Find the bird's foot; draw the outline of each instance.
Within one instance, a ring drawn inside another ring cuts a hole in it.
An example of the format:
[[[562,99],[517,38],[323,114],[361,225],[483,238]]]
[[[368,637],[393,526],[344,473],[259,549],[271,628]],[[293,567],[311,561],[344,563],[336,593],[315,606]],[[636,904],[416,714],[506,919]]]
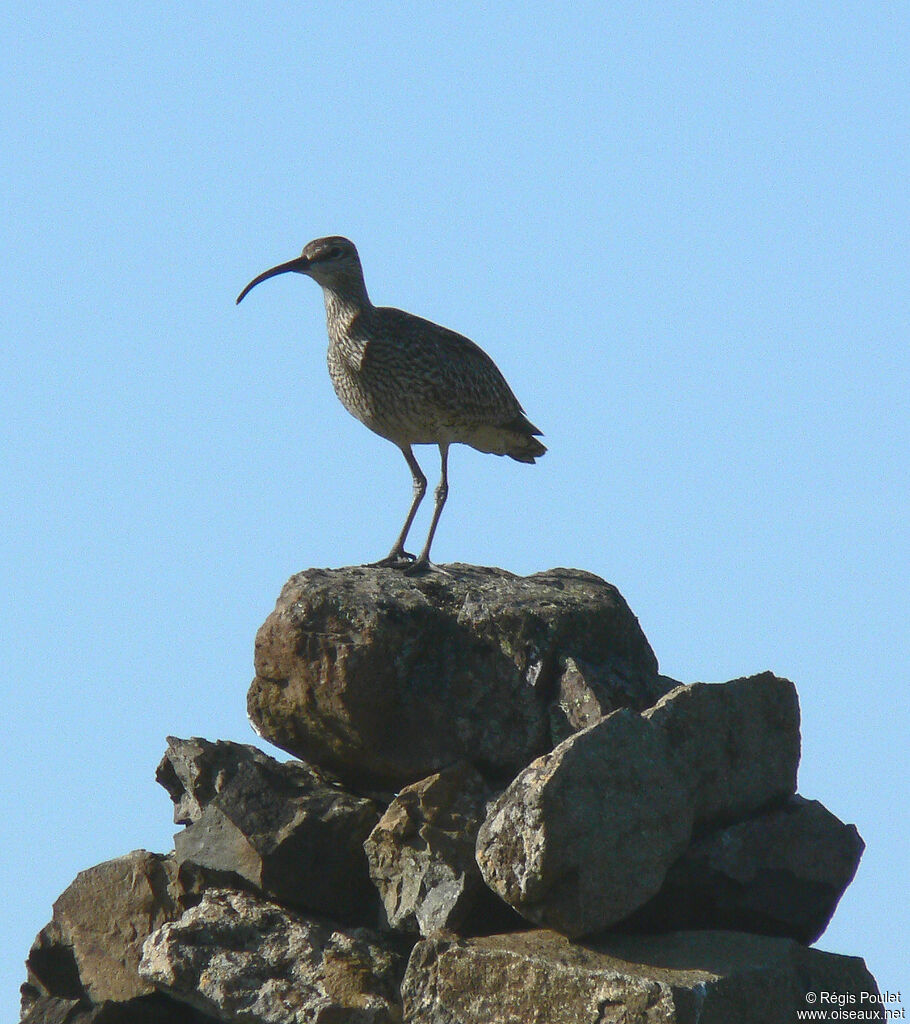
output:
[[[427,558],[422,556],[406,566],[403,571],[406,575],[415,576],[429,574],[435,574],[447,576],[451,576],[451,574],[441,567],[432,562]]]
[[[407,569],[416,564],[417,560],[416,556],[402,549],[394,549],[386,557],[377,561],[372,563],[368,563],[368,567],[386,567],[398,569]]]

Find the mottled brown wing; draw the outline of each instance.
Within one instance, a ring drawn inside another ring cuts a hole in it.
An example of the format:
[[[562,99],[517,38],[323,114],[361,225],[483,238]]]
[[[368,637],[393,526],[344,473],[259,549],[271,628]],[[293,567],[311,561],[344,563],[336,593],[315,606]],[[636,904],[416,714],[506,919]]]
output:
[[[520,404],[493,360],[473,341],[449,329],[398,310],[386,310],[389,315],[387,323],[393,327],[407,365],[407,371],[423,397],[449,416],[460,416],[477,423],[506,423],[523,413]]]

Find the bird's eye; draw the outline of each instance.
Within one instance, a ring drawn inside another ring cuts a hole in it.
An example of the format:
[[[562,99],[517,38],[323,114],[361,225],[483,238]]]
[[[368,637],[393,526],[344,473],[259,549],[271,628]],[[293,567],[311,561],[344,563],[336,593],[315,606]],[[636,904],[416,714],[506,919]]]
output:
[[[327,251],[326,256],[327,259],[336,259],[340,258],[343,254],[343,250],[338,247],[334,247]]]

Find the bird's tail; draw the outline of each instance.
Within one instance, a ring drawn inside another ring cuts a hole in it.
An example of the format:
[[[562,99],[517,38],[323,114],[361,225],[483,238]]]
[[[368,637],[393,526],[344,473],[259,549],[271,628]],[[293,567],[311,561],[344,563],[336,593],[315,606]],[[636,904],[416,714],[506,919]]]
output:
[[[476,428],[468,443],[479,451],[501,455],[506,455],[519,462],[533,464],[537,458],[545,454],[548,449],[537,439],[542,433],[522,413],[512,420],[498,426],[486,425]]]

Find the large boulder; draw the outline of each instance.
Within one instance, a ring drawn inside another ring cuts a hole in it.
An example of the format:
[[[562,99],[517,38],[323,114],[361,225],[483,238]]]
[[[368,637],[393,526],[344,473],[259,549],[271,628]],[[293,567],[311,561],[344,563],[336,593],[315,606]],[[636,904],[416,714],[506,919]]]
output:
[[[569,656],[605,676],[646,682],[657,678],[657,661],[634,615],[614,587],[590,573],[560,568],[522,578],[497,569],[452,564],[444,573],[411,576],[389,569],[366,567],[301,572],[290,579],[256,638],[256,675],[248,694],[248,712],[255,729],[264,738],[299,757],[332,770],[356,787],[398,789],[458,761],[468,760],[486,774],[507,781],[550,746],[548,710],[561,666]]]
[[[143,977],[167,994],[223,1021],[246,1021],[258,1024],[396,1024],[401,1020],[399,986],[404,966],[403,958],[378,936],[363,929],[345,929],[311,919],[244,892],[211,889],[177,921],[164,925],[146,941],[141,966]]]
[[[185,889],[202,889],[213,884],[251,887],[289,905],[350,921],[376,924],[379,907],[376,892],[371,884],[363,843],[379,818],[379,808],[372,801],[348,793],[311,766],[298,761],[280,763],[254,747],[226,741],[211,742],[198,738],[186,740],[168,737],[169,746],[156,774],[159,782],[166,788],[175,804],[175,822],[189,826],[175,836],[175,857]]]
[[[569,1024],[577,1022],[663,1024],[794,1024],[799,1010],[811,1009],[821,992],[855,999],[855,1007],[874,1012],[877,988],[862,959],[811,950],[790,940],[726,932],[687,932],[660,936],[612,936],[593,947],[572,944],[554,932],[530,932],[481,938],[421,940],[412,952],[402,988],[405,1024]]]
[[[635,712],[623,708],[571,737],[527,767],[492,804],[478,835],[476,858],[487,884],[528,920],[576,938],[594,932],[623,919],[657,893],[671,864],[684,852],[691,834],[692,816],[687,789],[676,777],[663,734]]]
[[[631,932],[695,929],[727,929],[790,937],[806,944],[815,943],[827,926],[842,895],[855,873],[865,846],[854,825],[845,825],[820,803],[793,796],[782,806],[743,821],[708,833],[693,841],[682,858],[671,867],[659,893],[620,925]]]
[[[468,935],[509,929],[521,924],[514,912],[485,885],[475,858],[475,842],[491,794],[483,778],[466,761],[404,788],[383,815],[364,845],[370,865],[370,874],[382,898],[387,926],[393,929],[427,936],[442,929]]]
[[[644,717],[664,732],[679,774],[689,786],[697,824],[733,822],[795,793],[800,752],[800,719],[797,692],[792,682],[767,672],[719,684],[696,683],[675,688],[644,713]]]

